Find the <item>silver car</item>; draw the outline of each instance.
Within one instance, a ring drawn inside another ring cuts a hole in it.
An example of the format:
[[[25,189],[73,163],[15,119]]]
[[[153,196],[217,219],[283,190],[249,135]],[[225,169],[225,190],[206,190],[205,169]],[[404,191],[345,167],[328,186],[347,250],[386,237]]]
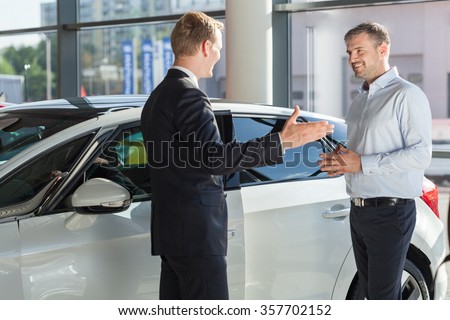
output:
[[[158,299],[160,259],[150,254],[150,219],[151,185],[147,170],[147,160],[140,127],[140,115],[147,96],[102,96],[54,100],[10,106],[0,111],[0,299]],[[313,121],[324,119],[336,124],[333,136],[287,151],[283,164],[242,171],[224,178],[229,210],[228,257],[229,288],[231,299],[362,299],[352,251],[349,229],[349,202],[343,177],[329,177],[317,167],[318,155],[346,141],[346,125],[342,120],[314,113],[302,112],[300,121]],[[429,184],[422,197],[416,200],[418,209],[417,224],[404,271],[403,299],[444,299],[448,279],[443,268],[436,270],[444,255],[444,227],[437,215],[437,189]],[[292,110],[268,106],[213,100],[213,106],[223,140],[243,140],[280,130]]]

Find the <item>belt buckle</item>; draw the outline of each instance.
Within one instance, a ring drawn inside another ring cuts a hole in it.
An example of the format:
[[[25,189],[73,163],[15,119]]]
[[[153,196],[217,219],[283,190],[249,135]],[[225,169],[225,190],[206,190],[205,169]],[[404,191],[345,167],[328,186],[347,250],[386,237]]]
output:
[[[354,198],[354,202],[355,206],[361,207],[364,206],[364,200],[366,199],[360,198]]]

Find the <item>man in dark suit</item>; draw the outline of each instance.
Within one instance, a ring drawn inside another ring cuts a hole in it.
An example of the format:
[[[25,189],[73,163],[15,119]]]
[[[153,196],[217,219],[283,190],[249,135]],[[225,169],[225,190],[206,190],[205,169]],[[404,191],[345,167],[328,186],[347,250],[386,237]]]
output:
[[[151,94],[142,112],[142,128],[150,169],[152,189],[152,216],[151,227],[152,255],[161,255],[160,299],[228,299],[228,290],[226,268],[227,236],[227,207],[221,176],[241,169],[283,162],[283,149],[301,145],[318,139],[332,131],[332,126],[325,122],[303,124],[295,123],[300,111],[297,107],[281,132],[272,134],[243,143],[233,142],[224,144],[221,139],[209,99],[198,87],[198,79],[211,77],[213,68],[220,57],[223,24],[200,12],[187,12],[177,23],[171,35],[171,43],[175,58],[174,65],[168,72],[165,78]]]

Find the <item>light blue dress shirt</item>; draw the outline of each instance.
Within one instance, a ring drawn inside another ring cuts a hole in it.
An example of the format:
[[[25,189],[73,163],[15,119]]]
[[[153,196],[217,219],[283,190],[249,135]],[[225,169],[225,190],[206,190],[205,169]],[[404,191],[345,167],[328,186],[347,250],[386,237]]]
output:
[[[361,155],[362,167],[362,172],[345,174],[348,194],[352,197],[368,198],[383,197],[413,198],[421,195],[424,170],[429,166],[431,159],[431,113],[428,100],[420,88],[400,77],[395,66],[370,85],[368,90],[360,89],[360,94],[352,101],[346,120],[348,127],[348,148]]]

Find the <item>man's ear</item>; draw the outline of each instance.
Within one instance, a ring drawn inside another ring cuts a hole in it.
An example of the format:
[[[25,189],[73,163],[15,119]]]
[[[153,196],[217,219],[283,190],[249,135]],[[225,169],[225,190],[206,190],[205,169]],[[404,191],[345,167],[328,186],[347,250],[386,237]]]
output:
[[[380,53],[381,54],[384,56],[386,56],[387,55],[389,51],[388,51],[389,49],[387,44],[383,42],[379,47]]]
[[[201,45],[201,51],[203,56],[206,57],[209,55],[210,41],[208,40],[204,40]]]

